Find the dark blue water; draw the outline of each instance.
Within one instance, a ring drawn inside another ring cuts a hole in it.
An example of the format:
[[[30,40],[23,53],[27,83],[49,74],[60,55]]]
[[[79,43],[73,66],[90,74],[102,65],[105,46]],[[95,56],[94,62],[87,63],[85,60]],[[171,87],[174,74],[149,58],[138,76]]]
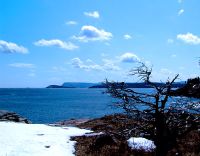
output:
[[[13,111],[29,119],[34,123],[53,123],[57,121],[62,121],[60,120],[75,118],[75,119],[82,118],[91,118],[100,117],[107,114],[115,113],[121,111],[111,107],[113,99],[107,95],[102,93],[105,89],[89,89],[83,88],[85,89],[0,89],[0,109],[6,110]]]
[[[58,121],[75,118],[74,119],[88,118],[90,119],[92,118],[101,117],[108,114],[118,113],[123,111],[113,106],[114,99],[108,95],[101,93],[105,91],[104,89],[98,89],[76,88],[67,89],[0,89],[0,109],[16,112],[22,116],[27,118],[34,123],[54,123]],[[154,89],[139,88],[141,89],[134,89],[135,91],[148,93],[152,93]],[[173,99],[169,99],[169,103],[173,102]],[[139,109],[143,109],[141,105],[138,105]]]

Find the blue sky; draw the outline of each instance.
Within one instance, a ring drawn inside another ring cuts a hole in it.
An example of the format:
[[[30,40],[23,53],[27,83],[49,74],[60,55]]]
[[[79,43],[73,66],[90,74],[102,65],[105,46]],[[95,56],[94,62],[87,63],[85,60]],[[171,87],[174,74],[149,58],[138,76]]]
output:
[[[100,82],[106,79],[118,81],[136,81],[136,79],[127,75],[129,70],[137,66],[138,61],[144,62],[149,66],[153,67],[153,75],[152,79],[155,81],[165,81],[168,77],[172,77],[176,74],[180,73],[180,80],[185,80],[188,78],[198,76],[200,71],[198,64],[200,53],[200,23],[199,19],[200,11],[199,7],[200,5],[200,0],[151,0],[128,0],[124,1],[120,0],[116,1],[112,0],[55,0],[0,0],[0,78],[0,87],[44,87],[50,84],[61,84],[64,82]]]

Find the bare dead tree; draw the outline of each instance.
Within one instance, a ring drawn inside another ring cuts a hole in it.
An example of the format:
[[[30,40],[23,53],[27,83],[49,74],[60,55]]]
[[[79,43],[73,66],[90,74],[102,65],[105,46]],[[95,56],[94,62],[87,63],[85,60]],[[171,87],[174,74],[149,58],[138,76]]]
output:
[[[129,88],[127,86],[124,82],[110,82],[106,81],[107,88],[107,92],[113,97],[119,99],[115,104],[119,107],[123,108],[127,114],[131,119],[136,121],[136,124],[128,132],[129,134],[138,132],[150,134],[155,142],[156,146],[156,156],[162,156],[166,155],[168,150],[176,143],[176,139],[180,136],[197,127],[200,121],[200,114],[199,107],[200,109],[200,104],[199,100],[192,101],[187,98],[172,97],[170,94],[173,88],[173,84],[177,79],[179,75],[177,74],[172,80],[168,79],[166,83],[160,86],[155,83],[151,81],[151,77],[152,69],[149,69],[144,63],[140,63],[140,66],[130,71],[130,75],[134,76],[138,76],[141,80],[154,89],[151,93],[143,92],[139,92]]]

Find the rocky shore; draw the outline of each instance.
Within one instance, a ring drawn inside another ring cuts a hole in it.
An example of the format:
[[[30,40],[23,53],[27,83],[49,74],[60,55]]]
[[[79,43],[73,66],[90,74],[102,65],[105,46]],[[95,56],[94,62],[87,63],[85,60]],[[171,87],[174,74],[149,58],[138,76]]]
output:
[[[31,122],[27,119],[23,117],[22,118],[19,114],[12,112],[4,110],[0,110],[0,121],[9,121],[18,122],[30,124]]]
[[[135,121],[127,118],[127,116],[123,114],[113,114],[115,115],[110,115],[95,119],[90,120],[86,119],[82,119],[76,120],[75,119],[69,120],[64,120],[56,123],[50,126],[66,127],[71,126],[77,127],[83,129],[92,130],[90,131],[94,133],[77,136],[72,136],[70,141],[76,141],[75,148],[75,155],[80,156],[129,156],[133,155],[140,156],[151,156],[155,155],[154,149],[147,150],[143,148],[137,148],[135,149],[130,147],[127,140],[130,140],[131,137],[143,137],[152,140],[151,136],[144,134],[138,132],[138,136],[133,135],[130,130],[134,127]],[[193,130],[185,134],[182,138],[178,138],[176,146],[169,151],[167,156],[172,156],[177,155],[181,156],[185,155],[198,156],[200,155],[200,130]],[[0,110],[0,121],[10,121],[26,123],[31,123],[25,118],[23,118],[19,115],[13,112],[3,111],[5,110]]]

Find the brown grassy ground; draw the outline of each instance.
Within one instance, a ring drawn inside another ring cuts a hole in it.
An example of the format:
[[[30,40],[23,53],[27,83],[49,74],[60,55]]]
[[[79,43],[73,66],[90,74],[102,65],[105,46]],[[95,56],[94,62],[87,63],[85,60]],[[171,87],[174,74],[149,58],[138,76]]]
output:
[[[181,156],[200,156],[200,131],[199,131],[196,130],[192,131],[187,134],[182,138],[178,140],[178,144],[173,149],[168,152],[168,156],[172,156],[176,155]]]
[[[153,152],[135,151],[130,149],[127,144],[127,136],[119,135],[124,133],[122,132],[127,129],[132,127],[136,123],[135,122],[131,120],[127,120],[126,116],[119,114],[115,115],[111,115],[96,119],[91,120],[78,124],[77,126],[81,128],[85,128],[90,129],[96,132],[103,132],[104,134],[103,135],[89,136],[85,136],[75,137],[71,139],[77,141],[77,143],[75,147],[77,156],[152,156],[156,154]],[[181,138],[180,138],[176,141],[178,142],[176,146],[168,152],[168,156],[200,156],[200,131],[194,130],[193,130]]]

